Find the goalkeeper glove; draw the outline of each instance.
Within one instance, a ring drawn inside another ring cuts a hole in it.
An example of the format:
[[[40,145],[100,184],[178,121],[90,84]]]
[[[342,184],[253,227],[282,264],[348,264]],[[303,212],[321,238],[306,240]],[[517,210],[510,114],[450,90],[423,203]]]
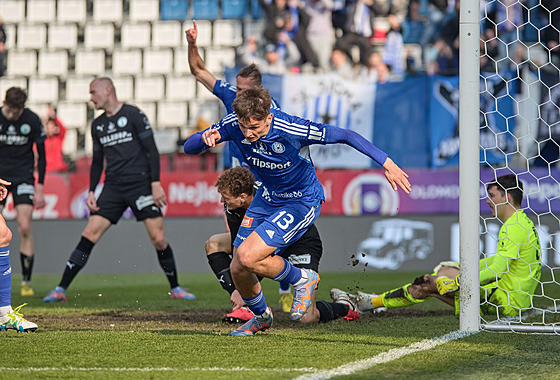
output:
[[[453,279],[448,278],[450,277],[444,276],[438,277],[436,280],[437,289],[440,295],[446,295],[455,292],[459,289],[460,285],[460,274]]]

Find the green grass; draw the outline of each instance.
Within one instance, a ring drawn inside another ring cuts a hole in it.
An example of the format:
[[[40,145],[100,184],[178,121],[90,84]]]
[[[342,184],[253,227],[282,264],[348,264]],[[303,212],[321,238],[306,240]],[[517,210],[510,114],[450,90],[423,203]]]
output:
[[[211,274],[181,274],[181,283],[198,296],[194,301],[170,300],[165,277],[159,273],[142,275],[79,275],[69,290],[67,304],[44,304],[41,299],[59,281],[59,276],[35,275],[33,281],[36,296],[24,299],[19,296],[19,276],[14,275],[12,304],[29,303],[22,310],[27,318],[40,326],[35,333],[21,334],[11,331],[0,334],[4,355],[0,370],[0,378],[62,378],[85,379],[111,378],[128,379],[238,379],[254,378],[290,379],[338,367],[359,360],[366,359],[459,329],[459,321],[450,308],[437,300],[431,300],[407,309],[394,310],[380,315],[366,314],[357,322],[335,321],[325,324],[304,325],[291,322],[276,304],[278,297],[276,283],[266,280],[263,284],[269,304],[276,308],[274,328],[253,337],[232,337],[228,335],[236,326],[220,323],[221,316],[230,310],[227,296]],[[557,365],[560,340],[555,336],[481,332],[428,350],[414,353],[342,377],[357,379],[397,378],[431,379],[435,377],[493,379],[506,376],[519,379],[534,378],[560,379],[560,369]],[[323,273],[317,299],[329,299],[330,287],[379,291],[395,287],[411,280],[420,273]]]

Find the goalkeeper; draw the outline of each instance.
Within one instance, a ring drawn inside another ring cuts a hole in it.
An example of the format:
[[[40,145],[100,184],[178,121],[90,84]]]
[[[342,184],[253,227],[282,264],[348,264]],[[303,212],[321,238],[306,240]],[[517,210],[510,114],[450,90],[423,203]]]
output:
[[[487,186],[488,198],[486,202],[490,207],[493,215],[503,222],[499,232],[497,253],[493,256],[480,259],[481,313],[517,316],[521,312],[532,307],[532,298],[541,276],[541,264],[540,245],[534,224],[527,216],[521,208],[523,193],[523,184],[513,175],[503,175]],[[431,297],[435,297],[454,307],[457,315],[459,311],[459,293],[460,281],[459,264],[454,262],[443,262],[434,268],[433,273],[417,277],[414,282],[378,295],[358,292],[355,302],[361,312],[368,310],[379,311],[389,308],[404,307],[420,303]]]

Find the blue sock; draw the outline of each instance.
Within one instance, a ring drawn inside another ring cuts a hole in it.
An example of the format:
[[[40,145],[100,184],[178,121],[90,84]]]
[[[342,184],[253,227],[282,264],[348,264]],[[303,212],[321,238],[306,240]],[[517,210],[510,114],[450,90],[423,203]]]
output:
[[[281,281],[279,284],[280,291],[281,293],[285,293],[289,291],[290,290],[290,286],[291,284],[287,281]]]
[[[11,268],[9,260],[9,245],[4,247],[0,247],[0,307],[10,306],[11,302]]]
[[[294,267],[290,262],[283,258],[285,264],[283,270],[277,275],[272,279],[280,282],[286,282],[292,285],[296,283],[301,279],[302,275],[301,269]]]
[[[267,307],[267,305],[262,292],[262,288],[261,288],[258,294],[254,297],[247,299],[243,298],[244,301],[247,307],[256,315],[261,315],[266,311]]]

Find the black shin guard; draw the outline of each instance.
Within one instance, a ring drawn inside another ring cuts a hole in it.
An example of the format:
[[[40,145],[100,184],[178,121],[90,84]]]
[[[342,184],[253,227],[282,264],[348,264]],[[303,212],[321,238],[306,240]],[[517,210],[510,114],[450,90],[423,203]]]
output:
[[[348,313],[349,309],[348,305],[340,303],[329,303],[325,301],[317,301],[316,306],[320,313],[320,322],[327,322],[346,316]]]
[[[23,281],[28,283],[31,279],[32,272],[34,261],[34,255],[28,256],[20,252],[20,259],[22,270]]]
[[[224,290],[225,290],[231,295],[235,289],[232,278],[230,270],[231,258],[226,252],[216,252],[207,256],[208,261],[211,268],[212,269]]]
[[[169,244],[164,250],[156,250],[159,263],[164,272],[168,279],[170,285],[172,289],[178,286],[178,277],[175,263],[174,259],[173,252]]]
[[[69,259],[66,264],[65,270],[61,282],[58,284],[66,290],[70,284],[78,273],[86,264],[93,248],[95,244],[88,239],[82,236],[81,239],[76,248],[72,253]]]

